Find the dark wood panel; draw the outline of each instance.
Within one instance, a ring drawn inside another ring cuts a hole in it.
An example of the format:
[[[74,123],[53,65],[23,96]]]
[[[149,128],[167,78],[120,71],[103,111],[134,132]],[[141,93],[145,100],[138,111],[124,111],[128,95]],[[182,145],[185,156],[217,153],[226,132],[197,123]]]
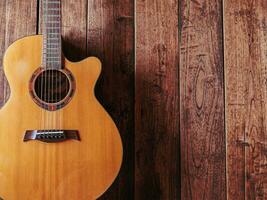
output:
[[[0,26],[1,24],[0,31],[0,68],[0,107],[2,107],[5,101],[5,96],[6,90],[5,92],[6,85],[5,87],[6,82],[3,69],[3,58],[5,50],[5,37],[6,15],[6,1],[0,1]]]
[[[217,0],[189,1],[181,0],[181,20],[180,35],[181,39],[180,48],[180,106],[181,146],[181,199],[226,199],[225,172],[225,145],[224,122],[224,97],[223,52],[222,15],[222,0]]]
[[[140,200],[144,200],[151,199],[155,200],[160,199],[179,199],[179,193],[179,115],[178,60],[178,0],[149,0],[145,1],[141,0],[136,0],[136,21],[137,25],[136,29],[137,33],[136,48],[136,78],[135,129],[135,192],[135,199]]]
[[[88,55],[92,56],[96,56],[102,60],[102,73],[99,81],[98,82],[96,91],[97,97],[114,119],[120,131],[122,137],[124,148],[124,158],[122,168],[118,177],[111,188],[100,199],[134,199],[134,151],[134,16],[134,0],[118,0],[114,1],[106,0],[88,0],[88,40],[87,44],[88,48]]]
[[[87,49],[87,0],[62,0],[62,26],[63,46],[63,50],[66,57],[72,61],[78,61],[85,58],[87,54],[86,47]]]
[[[266,136],[267,132],[266,127],[267,120],[266,113],[267,92],[266,88],[267,72],[266,68],[267,64],[267,2],[263,0],[256,1],[246,0],[225,0],[225,17],[224,21],[225,27],[225,51],[226,83],[227,137],[227,161],[228,195],[229,199],[267,199],[267,190],[266,147],[267,143]]]
[[[0,43],[1,51],[0,49],[1,65],[2,65],[3,54],[10,44],[16,40],[20,38],[28,35],[32,35],[36,33],[37,9],[37,1],[35,0],[22,1],[18,0],[7,0],[5,1],[1,1],[0,6],[1,29],[0,34]],[[6,102],[9,96],[10,91],[8,84],[4,78],[2,69],[1,67],[0,78],[0,85],[1,83],[0,90],[0,106],[2,106],[4,102]]]

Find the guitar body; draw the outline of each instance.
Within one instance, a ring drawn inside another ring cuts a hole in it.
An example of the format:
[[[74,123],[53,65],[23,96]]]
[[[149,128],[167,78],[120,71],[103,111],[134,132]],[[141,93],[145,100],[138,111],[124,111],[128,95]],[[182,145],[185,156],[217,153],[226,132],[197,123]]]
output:
[[[101,195],[111,185],[118,173],[122,162],[122,145],[119,133],[112,119],[102,107],[95,97],[94,92],[94,87],[101,70],[101,63],[97,58],[91,57],[77,63],[72,63],[65,59],[64,67],[68,69],[72,74],[75,80],[76,89],[71,101],[64,108],[54,111],[48,111],[43,109],[34,102],[29,92],[29,83],[33,74],[41,66],[42,48],[42,36],[31,36],[19,40],[12,44],[7,51],[4,58],[4,70],[11,89],[11,94],[9,99],[5,106],[0,110],[0,199],[9,200],[88,200],[95,199]],[[48,143],[36,140],[24,142],[23,139],[26,130],[41,130],[44,129],[51,129],[58,128],[68,130],[79,130],[80,140],[68,140],[63,142],[53,143]]]

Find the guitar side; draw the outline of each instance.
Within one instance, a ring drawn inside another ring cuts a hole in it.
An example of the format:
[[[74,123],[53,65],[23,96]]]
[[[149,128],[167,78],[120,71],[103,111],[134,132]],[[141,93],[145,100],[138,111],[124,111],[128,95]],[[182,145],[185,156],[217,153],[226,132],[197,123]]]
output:
[[[41,65],[42,43],[42,36],[30,36],[17,41],[9,47],[4,58],[4,68],[11,90],[10,98],[6,104],[0,111],[0,197],[6,200],[27,199],[54,200],[64,199],[68,200],[77,199],[86,200],[95,199],[101,195],[111,185],[118,173],[121,165],[123,150],[120,135],[114,123],[111,118],[96,99],[94,93],[94,87],[101,70],[101,63],[97,58],[91,57],[77,63],[72,63],[65,59],[65,66],[72,74],[75,79],[76,85],[75,93],[72,99],[67,106],[57,111],[46,111],[35,104],[29,92],[29,82],[33,73]],[[38,141],[32,141],[24,142],[23,137],[26,130],[55,129],[78,130],[80,135],[81,141],[70,140],[59,143],[46,143]]]

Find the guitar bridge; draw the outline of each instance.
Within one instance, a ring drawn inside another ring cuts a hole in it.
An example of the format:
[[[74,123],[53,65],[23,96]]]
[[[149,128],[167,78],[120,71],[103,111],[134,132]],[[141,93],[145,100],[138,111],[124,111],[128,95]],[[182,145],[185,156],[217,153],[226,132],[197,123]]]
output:
[[[80,141],[79,132],[76,130],[27,130],[24,136],[24,140],[22,141],[26,142],[32,140],[37,140],[42,142],[51,143],[55,143],[62,142],[68,140],[76,140]]]

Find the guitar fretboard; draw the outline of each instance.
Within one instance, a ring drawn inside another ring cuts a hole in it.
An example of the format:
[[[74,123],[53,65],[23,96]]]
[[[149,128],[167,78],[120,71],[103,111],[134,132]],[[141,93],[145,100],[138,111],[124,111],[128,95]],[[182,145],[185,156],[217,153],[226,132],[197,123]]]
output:
[[[43,34],[44,38],[43,43],[43,66],[44,68],[55,69],[60,69],[62,64],[61,45],[61,0],[43,0]]]

